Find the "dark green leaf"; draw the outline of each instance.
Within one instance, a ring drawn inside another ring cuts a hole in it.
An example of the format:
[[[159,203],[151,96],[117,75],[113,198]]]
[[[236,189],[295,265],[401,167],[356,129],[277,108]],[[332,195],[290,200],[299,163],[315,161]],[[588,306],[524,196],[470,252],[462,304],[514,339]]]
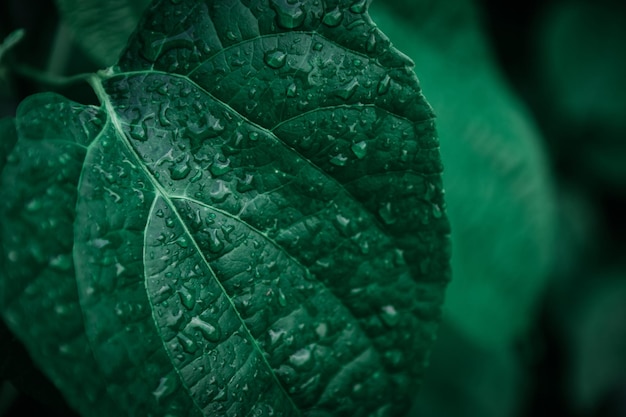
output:
[[[551,181],[541,147],[539,134],[522,105],[511,92],[495,66],[471,6],[472,2],[459,0],[454,2],[431,2],[432,13],[445,27],[429,26],[424,30],[391,6],[380,2],[372,12],[376,21],[398,48],[408,53],[416,61],[416,71],[438,116],[443,161],[446,168],[444,175],[454,249],[452,261],[454,279],[446,297],[446,310],[451,321],[475,342],[486,347],[506,346],[523,333],[532,319],[537,300],[545,286],[554,239],[553,200]],[[423,18],[417,14],[413,17],[419,24]]]
[[[448,229],[441,180],[441,168],[432,112],[423,97],[409,59],[394,48],[368,17],[365,2],[290,3],[278,1],[250,5],[233,2],[162,1],[152,5],[116,66],[91,79],[102,104],[102,109],[80,106],[57,97],[39,96],[22,105],[18,120],[21,148],[14,151],[2,181],[23,181],[23,187],[3,192],[2,214],[17,225],[2,237],[13,277],[4,283],[19,301],[3,314],[14,330],[24,328],[23,340],[35,351],[32,330],[20,323],[34,319],[25,306],[36,303],[42,311],[59,302],[55,292],[32,295],[24,286],[32,276],[38,288],[50,290],[50,278],[39,280],[29,269],[63,269],[63,285],[75,274],[79,297],[62,292],[82,320],[95,364],[93,387],[102,388],[129,415],[218,415],[391,416],[406,410],[423,371],[440,316],[443,291],[449,277]],[[72,390],[71,375],[58,383],[79,410],[91,406]],[[42,216],[64,218],[63,227],[73,227],[73,240],[53,227],[42,227]],[[39,319],[51,338],[64,338],[40,312]],[[54,376],[57,365],[40,362]],[[99,390],[88,398],[107,397]]]
[[[102,128],[103,116],[97,108],[79,105],[52,93],[29,97],[19,107],[16,120],[19,139],[2,173],[2,217],[11,220],[2,222],[3,265],[0,305],[5,322],[28,348],[33,361],[43,368],[47,375],[62,391],[71,405],[85,415],[111,415],[110,411],[118,409],[108,400],[105,388],[85,337],[83,321],[78,301],[72,256],[74,211],[76,200],[78,179],[82,168],[87,145],[96,137]]]
[[[150,2],[149,0],[110,0],[106,1],[88,0],[55,0],[63,22],[68,26],[76,41],[83,49],[96,63],[106,66],[114,64],[125,46],[129,36],[135,28],[141,15]]]

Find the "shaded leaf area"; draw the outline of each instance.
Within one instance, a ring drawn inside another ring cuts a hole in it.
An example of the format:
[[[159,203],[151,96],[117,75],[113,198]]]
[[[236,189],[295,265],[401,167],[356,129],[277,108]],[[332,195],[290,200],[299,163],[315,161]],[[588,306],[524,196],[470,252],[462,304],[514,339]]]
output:
[[[115,404],[97,409],[104,415],[182,414],[187,415],[397,415],[406,410],[423,371],[439,320],[444,288],[449,278],[448,228],[441,181],[441,166],[431,110],[422,95],[409,59],[391,46],[366,13],[366,2],[310,4],[260,3],[250,8],[234,2],[156,2],[150,9],[117,66],[91,79],[103,107],[82,106],[55,95],[37,95],[21,104],[17,120],[19,141],[3,173],[3,201],[3,213],[14,225],[3,230],[4,260],[11,272],[1,283],[7,289],[2,316],[74,407],[84,414],[96,403],[114,398]],[[41,327],[24,324],[35,315]]]
[[[103,123],[102,116],[96,108],[81,106],[54,95],[39,95],[24,101],[20,107],[15,122],[19,139],[7,161],[2,177],[2,218],[12,220],[3,223],[2,232],[3,254],[3,269],[0,305],[5,322],[28,348],[32,358],[64,393],[69,403],[83,413],[94,413],[93,407],[97,399],[103,410],[109,407],[115,410],[113,403],[106,407],[102,399],[105,388],[99,380],[95,362],[91,359],[78,303],[72,257],[74,209],[76,201],[76,190],[86,146],[97,134]]]
[[[451,322],[478,344],[488,348],[508,346],[524,334],[532,322],[539,299],[546,285],[554,242],[554,201],[550,177],[541,146],[541,137],[523,105],[512,93],[495,65],[471,2],[463,1],[436,5],[430,8],[435,21],[458,22],[454,31],[432,28],[422,31],[419,22],[403,18],[399,13],[400,8],[374,3],[373,16],[392,41],[415,60],[417,72],[438,115],[448,207],[452,227],[454,248],[452,262],[455,277],[446,298],[446,311]]]
[[[125,46],[130,35],[136,27],[140,17],[150,1],[146,0],[117,1],[55,0],[62,20],[69,28],[75,40],[89,57],[102,66],[109,66],[114,64]]]

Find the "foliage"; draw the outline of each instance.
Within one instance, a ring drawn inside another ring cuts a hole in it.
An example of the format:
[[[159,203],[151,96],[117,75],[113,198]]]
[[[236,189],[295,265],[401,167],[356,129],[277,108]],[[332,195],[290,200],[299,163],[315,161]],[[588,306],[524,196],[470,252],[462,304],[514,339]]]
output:
[[[626,83],[622,46],[626,41],[626,7],[617,0],[504,3],[493,0],[372,0],[368,13],[390,42],[415,62],[414,70],[434,112],[441,149],[446,206],[437,203],[451,221],[452,277],[443,306],[443,322],[419,391],[404,385],[407,398],[415,400],[406,417],[518,416],[619,417],[626,415],[622,396],[625,391],[624,316],[626,272],[623,261],[626,231],[621,220],[626,209],[624,96]],[[19,106],[17,119],[0,121],[0,157],[3,164],[18,135],[46,136],[45,144],[56,134],[111,143],[139,159],[129,159],[150,168],[151,153],[130,151],[143,143],[132,138],[158,134],[174,149],[173,132],[209,126],[212,119],[193,119],[193,109],[170,121],[171,109],[159,112],[164,99],[158,91],[133,90],[146,101],[132,104],[143,110],[130,115],[123,107],[127,95],[115,96],[113,82],[134,78],[121,75],[137,64],[146,76],[155,78],[154,70],[141,65],[157,55],[122,51],[147,0],[101,2],[68,0],[28,8],[28,21],[21,18],[25,2],[10,0],[0,10],[0,38],[7,38],[0,50],[0,113],[13,116],[18,102],[34,92],[53,90],[69,98],[49,94],[28,98]],[[226,102],[238,105],[232,114],[246,131],[258,127],[260,140],[270,144],[269,125],[292,110],[287,102],[328,100],[322,92],[310,99],[304,96],[303,66],[287,84],[284,77],[251,94],[238,75],[208,86],[217,99],[211,106]],[[39,376],[16,338],[2,333],[3,374],[20,392],[6,416],[23,415],[33,404],[28,395],[44,403],[35,413],[69,415],[52,386]],[[75,243],[60,239],[50,245],[47,231],[88,241],[89,230],[74,231],[70,224],[78,211],[61,212],[49,201],[22,236],[44,256],[55,260],[56,268],[42,269],[48,278],[62,281],[59,266],[94,271],[93,264],[74,265],[74,257],[58,256]],[[147,183],[146,195],[161,195],[154,201],[176,201],[164,179],[190,173],[171,183],[189,183],[195,166],[229,165],[219,179],[236,173],[238,154],[227,148],[217,159],[196,159],[190,146],[143,173],[159,172],[159,180]],[[44,356],[60,346],[77,347],[111,328],[101,324],[72,346],[48,336],[69,334],[83,323],[67,320],[65,326],[31,325],[29,314],[51,308],[62,299],[48,296],[46,286],[32,286],[32,301],[21,311],[23,336],[31,331]],[[52,189],[59,202],[78,194],[80,163],[71,163],[64,169],[57,162],[42,167],[40,176],[12,174],[43,189]],[[166,89],[171,89],[172,71],[185,83],[192,77],[176,65],[203,51],[190,32],[179,31],[171,52],[158,61]],[[305,159],[330,167],[323,183],[340,184],[333,179],[363,150],[361,145],[344,150],[311,147]],[[306,4],[326,6],[327,2],[271,1],[273,16],[289,27],[316,16],[299,13]],[[43,370],[65,390],[99,386],[72,382],[71,372],[99,371],[97,361],[79,370],[72,362],[55,370],[45,356]],[[225,74],[269,74],[264,52],[256,55],[249,67],[244,55],[224,54]],[[105,186],[127,202],[138,197],[115,172],[112,184],[102,172],[84,172],[92,191]],[[272,133],[291,147],[306,145],[297,140],[312,128],[302,125]],[[291,66],[302,64],[288,53],[267,58],[280,66],[273,74],[286,74]],[[362,43],[370,39],[359,22],[341,19],[339,29],[363,34]],[[319,120],[328,124],[314,140],[329,143],[326,134],[338,138],[330,116]],[[170,378],[144,389],[168,398]],[[159,43],[158,30],[143,37],[134,33],[135,45]],[[4,183],[2,207],[16,201],[13,184]],[[105,255],[99,270],[117,272],[118,259]],[[358,108],[359,93],[368,89],[360,78],[347,113]],[[142,318],[146,310],[129,305],[121,317]],[[0,413],[16,394],[0,387]],[[38,264],[33,261],[10,273],[32,276]],[[121,59],[122,65],[92,77],[72,74],[94,72]],[[384,228],[387,211],[364,209]],[[6,35],[22,26],[27,30],[19,43]],[[90,408],[89,400],[75,402],[76,394],[68,397],[73,408]],[[65,126],[58,116],[63,112],[80,115]],[[232,38],[256,26],[251,22],[232,31]],[[333,73],[351,80],[351,64]],[[77,289],[85,300],[89,282],[79,280]],[[63,83],[90,78],[100,98],[84,83]],[[184,289],[177,286],[173,303],[182,304]],[[95,223],[107,222],[102,208],[95,210]],[[59,189],[53,185],[63,178],[76,186]],[[120,159],[101,157],[104,164],[117,168]],[[326,44],[316,56],[333,57],[344,53],[329,53]],[[59,155],[59,148],[48,147],[38,155]],[[42,219],[47,214],[67,221],[53,224]],[[18,226],[2,221],[5,236]],[[158,127],[164,113],[172,125]],[[42,116],[47,122],[38,127],[30,123]],[[30,354],[37,363],[38,352],[31,342]],[[150,213],[127,208],[116,213]],[[194,223],[183,218],[174,229]],[[122,248],[126,239],[108,239]],[[277,102],[278,108],[264,105],[268,98]],[[22,64],[43,68],[43,75]],[[220,114],[216,126],[228,125]],[[353,2],[357,10],[370,2]],[[324,223],[339,226],[339,217]],[[359,253],[355,263],[370,259]],[[27,153],[23,137],[17,146]],[[233,7],[240,2],[216,2]],[[174,244],[179,253],[190,250]],[[116,315],[106,322],[122,322]],[[331,92],[330,99],[344,100]],[[118,390],[114,395],[128,401]],[[369,145],[364,160],[371,157]]]
[[[370,20],[365,3],[287,4],[272,2],[249,8],[239,3],[155,2],[148,10],[115,66],[87,77],[101,103],[99,107],[79,104],[54,93],[35,94],[22,101],[6,136],[18,136],[2,171],[3,262],[1,307],[3,318],[74,409],[85,415],[281,415],[399,415],[409,407],[435,334],[449,268],[448,229],[440,177],[441,167],[431,109],[422,96],[409,59],[394,48]]]

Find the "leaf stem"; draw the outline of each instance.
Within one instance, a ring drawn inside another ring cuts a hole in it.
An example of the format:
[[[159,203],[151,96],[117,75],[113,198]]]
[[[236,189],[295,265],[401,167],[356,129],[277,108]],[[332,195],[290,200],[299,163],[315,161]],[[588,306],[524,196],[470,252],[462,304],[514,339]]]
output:
[[[90,73],[85,73],[68,76],[60,76],[49,73],[24,64],[15,64],[10,67],[13,72],[22,76],[36,81],[41,83],[56,87],[62,87],[74,84],[80,82],[87,81],[93,75]]]

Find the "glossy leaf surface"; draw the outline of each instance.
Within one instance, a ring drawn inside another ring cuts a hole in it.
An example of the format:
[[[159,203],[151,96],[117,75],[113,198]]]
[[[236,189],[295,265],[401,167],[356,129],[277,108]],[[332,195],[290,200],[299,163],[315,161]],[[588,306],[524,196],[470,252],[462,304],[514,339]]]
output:
[[[2,215],[17,220],[3,234],[6,262],[15,267],[4,283],[14,300],[3,312],[8,325],[37,353],[36,339],[66,337],[42,320],[41,333],[23,323],[32,317],[25,307],[38,301],[53,279],[58,279],[59,293],[48,292],[40,312],[66,313],[60,300],[67,300],[68,313],[78,328],[75,350],[43,353],[39,361],[80,411],[90,407],[89,401],[115,400],[103,413],[117,416],[117,406],[129,415],[220,415],[393,416],[406,410],[422,373],[439,319],[444,287],[449,278],[448,229],[441,182],[441,168],[432,112],[422,95],[410,60],[394,48],[368,17],[365,2],[264,3],[169,1],[152,4],[117,65],[91,80],[103,107],[84,107],[55,96],[37,96],[21,106],[17,121],[21,145],[11,154],[2,182],[21,182],[22,187],[3,187]],[[75,386],[74,368],[54,365],[64,360],[87,364],[92,381]],[[60,221],[42,228],[42,217]],[[86,396],[72,390],[91,389]]]

